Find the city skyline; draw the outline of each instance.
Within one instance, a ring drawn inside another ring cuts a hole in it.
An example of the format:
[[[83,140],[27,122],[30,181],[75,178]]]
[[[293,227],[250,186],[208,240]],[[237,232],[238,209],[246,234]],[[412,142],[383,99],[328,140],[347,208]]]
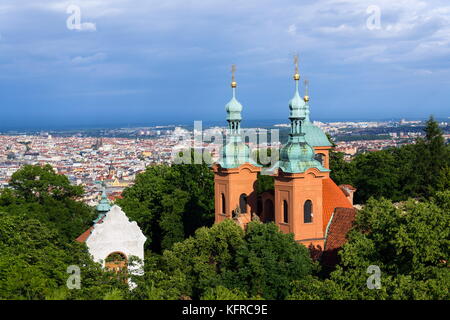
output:
[[[438,0],[425,3],[415,0],[405,0],[398,4],[387,1],[305,1],[300,4],[290,1],[248,1],[244,4],[231,1],[217,1],[212,5],[198,1],[142,4],[132,0],[100,2],[87,0],[74,2],[46,0],[32,2],[5,0],[0,7],[0,87],[2,114],[0,128],[114,126],[167,123],[191,123],[195,120],[221,122],[225,113],[224,106],[231,96],[229,85],[231,64],[237,64],[237,97],[243,105],[243,121],[260,120],[287,121],[289,100],[294,92],[292,55],[300,53],[300,75],[310,80],[311,118],[320,121],[407,119],[426,119],[431,114],[440,119],[448,119],[450,74],[450,6]]]

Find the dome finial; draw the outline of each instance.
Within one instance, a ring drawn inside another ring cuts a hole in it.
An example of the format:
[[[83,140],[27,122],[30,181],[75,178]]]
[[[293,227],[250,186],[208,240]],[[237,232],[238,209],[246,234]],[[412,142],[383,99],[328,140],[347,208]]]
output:
[[[304,101],[307,102],[308,102],[310,98],[309,97],[309,80],[307,79],[304,80],[305,92]]]
[[[299,81],[300,80],[299,67],[299,55],[297,54],[294,55],[294,60],[295,70],[294,79],[295,81]]]

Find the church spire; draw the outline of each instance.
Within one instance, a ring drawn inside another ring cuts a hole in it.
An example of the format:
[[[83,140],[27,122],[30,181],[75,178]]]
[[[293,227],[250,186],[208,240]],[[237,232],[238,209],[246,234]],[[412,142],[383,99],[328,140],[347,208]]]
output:
[[[233,97],[235,93],[235,90],[234,90],[237,86],[237,82],[235,80],[236,65],[233,64],[231,69],[232,77],[231,87],[233,88]]]
[[[226,106],[227,118],[229,133],[235,135],[240,134],[240,123],[242,119],[241,113],[243,108],[242,106],[236,98],[236,91],[237,83],[235,79],[236,66],[232,65],[231,71],[232,75],[232,80],[231,84],[232,92],[232,98]]]
[[[298,86],[298,81],[300,80],[299,67],[298,68],[299,62],[298,64],[299,60],[299,57],[297,53],[295,56],[294,54],[294,60],[295,70],[294,79],[296,82]]]
[[[305,79],[304,82],[305,92],[304,99],[305,103],[309,102],[309,80]]]
[[[96,209],[100,214],[104,214],[110,211],[111,207],[110,203],[107,197],[106,190],[106,185],[103,181],[102,184],[102,192],[101,199],[99,203],[96,208]]]
[[[291,135],[296,136],[300,134],[301,126],[301,122],[304,118],[304,114],[302,113],[302,109],[304,106],[304,102],[301,98],[299,92],[299,82],[300,78],[298,62],[298,55],[294,56],[295,73],[293,77],[295,81],[295,91],[294,96],[289,103],[290,115],[289,119],[291,120]]]
[[[303,124],[308,123],[310,122],[309,113],[310,115],[309,100],[310,100],[309,93],[309,80],[307,79],[304,80],[305,93],[303,99],[304,100],[303,113],[304,119]]]
[[[250,151],[248,146],[242,141],[241,132],[241,127],[240,127],[242,118],[241,113],[243,108],[239,101],[236,98],[236,93],[237,83],[235,78],[236,66],[232,65],[231,71],[232,75],[231,83],[232,93],[232,98],[226,105],[228,128],[226,143],[222,152],[222,160],[219,162],[223,168],[236,168],[245,163],[250,163],[256,165],[250,157]]]
[[[306,101],[300,97],[299,90],[299,85],[300,75],[298,69],[298,55],[294,56],[295,72],[294,76],[295,84],[295,91],[294,96],[289,103],[291,128],[288,141],[286,145],[284,145],[280,151],[280,159],[279,166],[284,172],[293,173],[298,173],[306,171],[309,168],[316,168],[322,171],[328,171],[318,161],[314,159],[314,149],[306,142],[305,135],[303,128],[304,122],[308,115]]]

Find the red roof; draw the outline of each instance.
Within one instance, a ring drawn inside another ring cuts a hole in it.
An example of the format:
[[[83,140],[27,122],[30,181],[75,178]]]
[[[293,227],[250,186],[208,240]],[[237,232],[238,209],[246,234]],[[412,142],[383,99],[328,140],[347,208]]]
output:
[[[82,243],[86,241],[91,234],[94,228],[95,224],[92,226],[84,232],[78,237],[74,240]],[[105,217],[105,216],[101,218],[97,223],[102,223]]]
[[[345,195],[341,188],[336,185],[333,180],[329,179],[322,180],[323,186],[323,192],[322,196],[323,206],[323,229],[325,233],[327,227],[332,215],[336,208],[354,208],[350,202]]]
[[[86,241],[90,235],[92,231],[95,228],[92,226],[84,232],[78,237],[76,239],[77,242],[81,242],[82,243]]]
[[[356,191],[357,189],[351,185],[347,184],[341,184],[343,185],[339,185],[339,187],[343,187],[353,191]]]
[[[338,252],[341,247],[346,243],[347,239],[347,234],[352,227],[355,220],[356,214],[356,209],[352,208],[336,208],[331,223],[329,227],[324,250],[322,257],[323,263],[328,266],[334,266],[338,261]]]

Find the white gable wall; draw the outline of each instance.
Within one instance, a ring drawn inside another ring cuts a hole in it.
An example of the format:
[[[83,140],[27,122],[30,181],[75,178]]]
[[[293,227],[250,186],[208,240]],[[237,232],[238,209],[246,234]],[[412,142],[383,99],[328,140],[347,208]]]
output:
[[[114,252],[120,252],[126,255],[127,259],[134,255],[143,261],[144,257],[144,245],[146,238],[135,221],[131,222],[119,206],[114,205],[103,219],[102,223],[95,224],[92,232],[86,242],[90,252],[96,262],[104,263],[107,256]]]

